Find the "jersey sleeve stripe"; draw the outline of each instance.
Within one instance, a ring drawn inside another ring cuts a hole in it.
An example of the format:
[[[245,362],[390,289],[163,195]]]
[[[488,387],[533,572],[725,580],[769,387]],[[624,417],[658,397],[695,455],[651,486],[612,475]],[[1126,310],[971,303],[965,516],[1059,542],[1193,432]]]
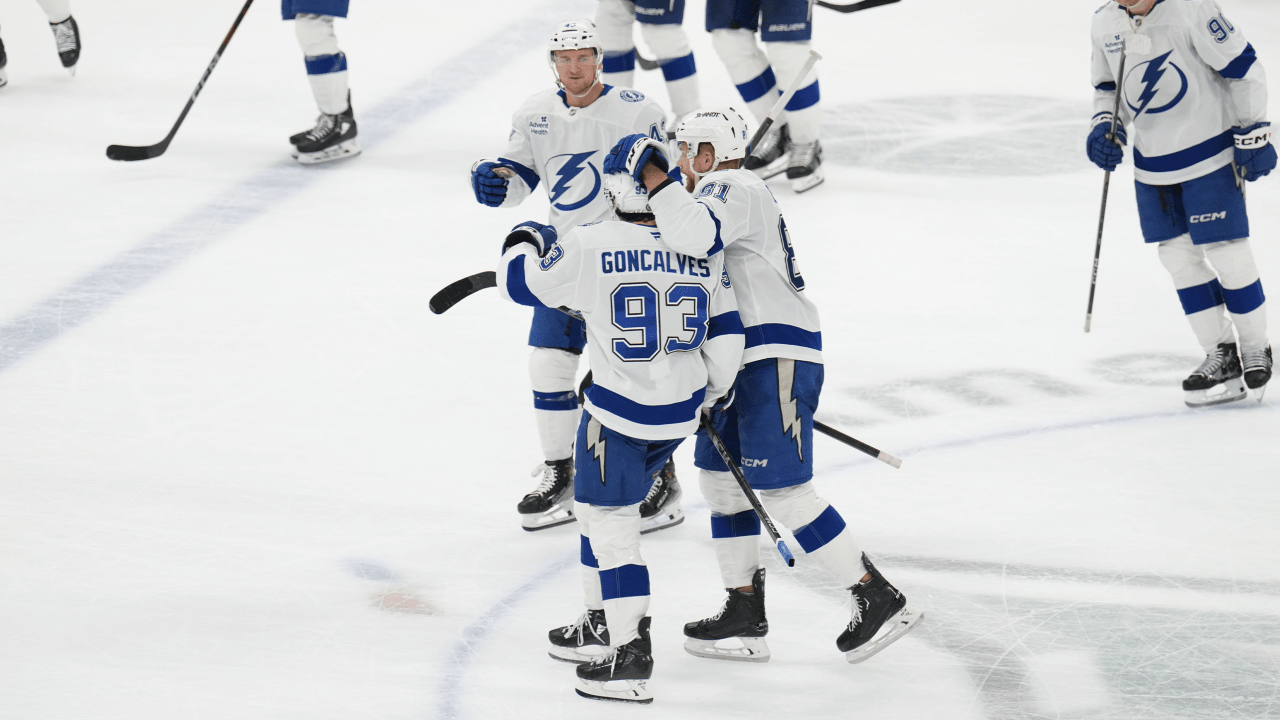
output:
[[[721,235],[721,230],[722,226],[720,221],[712,210],[704,204],[703,206],[707,211],[715,226],[716,231],[713,243],[707,252],[706,257],[711,257],[723,250],[724,246]]]
[[[1134,165],[1138,169],[1150,172],[1172,172],[1184,169],[1209,159],[1226,150],[1234,148],[1234,134],[1229,130],[1198,144],[1171,154],[1149,157],[1143,155],[1135,149],[1134,156]]]
[[[521,253],[512,259],[508,264],[506,276],[506,288],[508,296],[516,303],[532,307],[546,307],[529,289],[525,279],[525,254]]]
[[[739,334],[743,334],[744,330],[738,311],[731,311],[710,318],[708,325],[708,331],[707,340],[713,339],[722,335]]]
[[[539,183],[539,177],[535,171],[520,163],[500,156],[497,161],[503,165],[510,166],[524,181],[531,191],[537,187]]]
[[[697,389],[688,400],[665,405],[646,405],[636,402],[596,384],[586,389],[586,396],[593,405],[624,420],[641,425],[671,425],[688,422],[692,418],[696,418],[705,398],[705,387]]]
[[[776,324],[763,324],[745,328],[745,347],[749,349],[757,346],[778,344],[797,346],[819,351],[822,349],[821,332],[810,332],[794,326],[774,323]]]
[[[1246,46],[1243,52],[1228,64],[1228,65],[1218,72],[1224,79],[1243,79],[1257,59],[1256,53],[1251,43]]]

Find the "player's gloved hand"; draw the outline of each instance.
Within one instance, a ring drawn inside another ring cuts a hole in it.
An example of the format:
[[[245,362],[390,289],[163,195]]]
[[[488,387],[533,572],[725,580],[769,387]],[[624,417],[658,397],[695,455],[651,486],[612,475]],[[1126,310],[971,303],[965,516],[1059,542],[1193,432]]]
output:
[[[643,134],[633,134],[623,138],[615,144],[606,157],[603,168],[604,174],[627,173],[638,181],[642,180],[642,172],[645,165],[651,163],[663,172],[668,172],[670,164],[666,155],[666,148],[662,143]]]
[[[1109,172],[1114,170],[1122,162],[1124,154],[1122,146],[1127,144],[1127,134],[1122,123],[1116,122],[1116,133],[1114,141],[1107,137],[1111,130],[1112,115],[1107,112],[1095,118],[1093,127],[1087,139],[1086,146],[1089,159],[1101,168]]]
[[[1245,180],[1252,181],[1266,175],[1277,166],[1277,152],[1270,140],[1271,136],[1270,122],[1256,123],[1248,128],[1233,128],[1235,142],[1234,159],[1238,171]]]
[[[727,410],[732,404],[736,396],[735,390],[731,389],[728,393],[719,397],[710,404],[703,408],[704,415],[710,419],[714,420],[717,413],[721,413]]]
[[[554,227],[533,221],[528,221],[515,226],[506,237],[502,246],[503,254],[510,248],[521,243],[529,243],[537,247],[539,257],[545,256],[549,248],[557,242],[558,234]]]
[[[499,207],[507,196],[508,179],[498,172],[499,168],[509,173],[511,169],[494,161],[481,159],[473,165],[471,174],[472,184],[477,202],[492,207]]]

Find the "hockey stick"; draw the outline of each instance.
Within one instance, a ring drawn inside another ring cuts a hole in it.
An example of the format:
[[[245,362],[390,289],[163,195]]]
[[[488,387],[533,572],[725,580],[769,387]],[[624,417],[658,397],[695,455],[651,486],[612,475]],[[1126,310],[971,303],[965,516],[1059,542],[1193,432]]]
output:
[[[483,271],[451,283],[436,293],[429,301],[429,308],[435,314],[442,314],[467,297],[481,290],[497,286],[495,271]]]
[[[113,160],[126,161],[144,160],[157,157],[165,152],[193,105],[196,99],[254,0],[247,0],[239,14],[190,97],[173,127],[162,141],[153,145],[140,147],[136,146],[110,145],[106,151],[107,157]]]
[[[814,428],[820,432],[883,462],[895,468],[900,468],[902,463],[900,459],[843,433],[821,422],[814,420]]]
[[[1099,221],[1085,324],[1084,329],[1086,333],[1090,332],[1101,250],[1106,209],[1111,171],[1105,171]],[[1115,102],[1113,110],[1111,129],[1107,136],[1108,141],[1115,142],[1120,100],[1124,79],[1124,69],[1127,56],[1126,50],[1127,40],[1122,42],[1122,53],[1119,68]]]
[[[804,80],[817,62],[823,57],[815,51],[810,50],[809,57],[803,67],[787,89],[778,99],[770,110],[768,115],[757,130],[748,144],[746,153],[744,157],[750,157],[762,137],[766,134]]]
[[[745,478],[741,470],[725,446],[721,438],[708,421],[704,418],[701,424],[725,464],[729,469],[740,486],[773,541],[788,567],[794,567],[795,561],[794,557],[780,536],[772,520],[762,505],[759,499]]]
[[[901,0],[864,0],[845,5],[828,2],[821,0],[816,0],[817,5],[843,13],[850,13],[899,2]]]

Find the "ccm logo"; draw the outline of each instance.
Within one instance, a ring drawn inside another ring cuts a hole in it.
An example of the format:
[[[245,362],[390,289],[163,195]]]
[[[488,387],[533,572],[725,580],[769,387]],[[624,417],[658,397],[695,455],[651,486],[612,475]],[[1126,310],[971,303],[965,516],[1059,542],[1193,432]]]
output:
[[[1225,212],[1205,214],[1195,216],[1191,216],[1189,220],[1192,223],[1204,223],[1226,218],[1227,213]]]
[[[1241,137],[1238,142],[1238,147],[1247,148],[1257,145],[1264,146],[1268,144],[1269,140],[1269,134],[1265,134],[1253,137]]]
[[[758,459],[742,458],[741,466],[745,468],[752,467],[766,467],[768,460],[766,459]]]

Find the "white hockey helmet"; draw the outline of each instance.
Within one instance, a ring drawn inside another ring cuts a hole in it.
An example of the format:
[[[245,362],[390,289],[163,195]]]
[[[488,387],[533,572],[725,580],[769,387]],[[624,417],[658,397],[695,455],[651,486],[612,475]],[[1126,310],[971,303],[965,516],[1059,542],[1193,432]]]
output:
[[[686,154],[691,163],[698,152],[700,143],[709,143],[713,146],[716,165],[722,162],[738,159],[743,159],[746,155],[748,139],[746,123],[739,112],[731,107],[701,109],[689,114],[675,127],[675,141],[687,144]]]
[[[615,173],[604,177],[603,184],[603,191],[608,201],[618,216],[651,215],[654,213],[649,205],[649,195],[645,186],[634,179],[629,173]]]
[[[583,19],[567,21],[559,24],[549,39],[547,59],[558,87],[564,89],[556,63],[556,52],[561,50],[584,49],[593,49],[596,57],[596,70],[595,81],[599,82],[601,78],[604,49],[596,27],[592,21]]]

